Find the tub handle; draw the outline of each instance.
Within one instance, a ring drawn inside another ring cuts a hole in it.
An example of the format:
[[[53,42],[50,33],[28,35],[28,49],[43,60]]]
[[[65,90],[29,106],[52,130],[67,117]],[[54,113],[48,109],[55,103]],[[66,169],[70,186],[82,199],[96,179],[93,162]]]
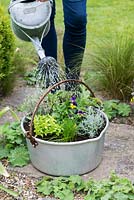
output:
[[[48,90],[41,96],[39,100],[36,104],[33,112],[32,115],[30,123],[30,126],[29,131],[27,131],[26,137],[30,140],[31,144],[35,147],[39,144],[38,143],[35,139],[32,134],[33,130],[33,123],[35,115],[39,107],[39,106],[45,97],[54,89],[60,85],[64,83],[72,82],[81,84],[85,86],[88,90],[91,93],[92,97],[96,97],[95,96],[93,92],[88,85],[83,82],[84,81],[73,79],[66,79],[68,80],[63,80],[59,82],[48,88]]]

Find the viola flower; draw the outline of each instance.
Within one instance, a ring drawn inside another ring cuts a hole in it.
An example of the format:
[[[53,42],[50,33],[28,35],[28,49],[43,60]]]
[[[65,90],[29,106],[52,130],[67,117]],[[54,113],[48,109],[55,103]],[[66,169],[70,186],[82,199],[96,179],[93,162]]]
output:
[[[77,114],[82,115],[83,115],[85,114],[86,113],[80,110],[78,110]]]
[[[75,101],[76,100],[76,96],[74,94],[71,98],[71,101]]]
[[[76,107],[77,106],[72,103],[70,105],[70,106],[71,109],[75,109]]]
[[[134,97],[132,97],[130,101],[130,104],[134,104]]]
[[[76,106],[77,106],[76,100],[76,96],[74,94],[71,98],[71,103]]]

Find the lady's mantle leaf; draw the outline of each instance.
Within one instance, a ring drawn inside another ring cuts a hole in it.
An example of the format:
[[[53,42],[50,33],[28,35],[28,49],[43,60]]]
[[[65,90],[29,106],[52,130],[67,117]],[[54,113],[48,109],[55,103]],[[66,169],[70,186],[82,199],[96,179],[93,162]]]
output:
[[[23,146],[21,147],[17,147],[13,150],[11,152],[9,156],[9,162],[14,166],[21,166],[19,167],[27,165],[29,161],[29,155],[27,149]]]

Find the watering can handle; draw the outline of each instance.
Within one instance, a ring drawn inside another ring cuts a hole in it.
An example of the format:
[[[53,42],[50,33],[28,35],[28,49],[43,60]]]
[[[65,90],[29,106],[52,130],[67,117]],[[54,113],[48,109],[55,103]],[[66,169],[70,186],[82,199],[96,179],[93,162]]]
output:
[[[10,11],[11,7],[12,7],[17,4],[20,3],[27,2],[28,4],[28,0],[16,0],[12,1],[13,2],[9,5],[8,9],[8,13],[10,14]],[[34,1],[36,0],[32,0]]]
[[[36,1],[37,0],[28,1],[30,0],[15,0],[9,5],[8,10],[9,15],[10,13],[10,11],[11,7],[12,7],[17,4],[20,3],[28,3]],[[50,1],[51,5],[53,2],[52,0],[48,0],[46,1]],[[42,1],[41,3],[43,3]]]

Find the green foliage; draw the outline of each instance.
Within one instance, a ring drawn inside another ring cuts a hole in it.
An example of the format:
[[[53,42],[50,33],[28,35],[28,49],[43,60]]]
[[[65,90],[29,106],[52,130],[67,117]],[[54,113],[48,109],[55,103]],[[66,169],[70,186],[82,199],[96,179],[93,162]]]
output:
[[[30,85],[35,85],[37,81],[36,76],[37,71],[36,68],[31,71],[27,72],[26,72],[24,76],[24,80],[26,80],[27,84]]]
[[[117,105],[118,115],[119,115],[124,117],[129,116],[129,115],[131,111],[131,110],[130,106],[125,103],[120,103]]]
[[[24,101],[22,105],[20,105],[18,109],[22,112],[24,112],[24,111],[28,113],[32,113],[37,103],[37,102],[41,96],[42,96],[44,92],[41,88],[37,87],[36,87],[35,91],[33,91],[32,99],[31,96],[28,96]],[[42,102],[37,112],[37,114],[41,114],[47,111],[47,107],[44,101],[43,100],[43,104]]]
[[[130,200],[134,199],[134,187],[132,183],[126,178],[121,178],[114,174],[112,174],[109,180],[95,181],[91,181],[89,180],[87,184],[90,189],[89,188],[88,194],[85,198],[84,200],[101,200],[99,199],[106,200],[119,200],[123,199],[126,200]]]
[[[17,147],[11,151],[8,157],[9,162],[14,166],[19,166],[21,167],[27,165],[29,161],[29,155],[26,147],[24,146],[19,146]]]
[[[0,185],[0,190],[3,190],[4,191],[16,199],[19,195],[18,193],[7,188],[1,184]]]
[[[51,116],[48,114],[46,115],[36,115],[34,119],[34,128],[35,136],[39,136],[43,138],[45,136],[49,136],[49,135],[53,137],[55,136],[59,136],[62,131],[62,127],[58,124],[57,123],[55,119]]]
[[[107,180],[96,181],[92,179],[85,181],[79,176],[71,176],[67,178],[63,177],[59,177],[54,179],[50,177],[43,177],[42,180],[38,181],[37,184],[37,192],[41,193],[46,196],[47,195],[52,195],[56,198],[58,198],[61,200],[69,199],[70,200],[74,200],[74,194],[79,193],[79,192],[84,194],[84,200],[133,200],[134,198],[134,187],[130,180],[126,178],[121,178],[116,175],[116,174],[112,173],[109,179]]]
[[[8,112],[11,112],[11,114],[16,121],[11,123],[5,123],[5,124],[0,126],[0,159],[7,158],[8,158],[9,162],[14,166],[22,166],[27,164],[29,160],[29,158],[28,151],[27,151],[25,143],[26,143],[20,127],[20,123],[19,119],[17,115],[11,108],[7,106],[0,111],[0,118]]]
[[[80,92],[76,91],[76,92],[72,91],[58,90],[57,92],[48,94],[48,95],[45,101],[44,99],[45,104],[45,108],[42,114],[36,114],[34,120],[34,130],[35,136],[40,137],[41,137],[46,140],[48,139],[51,141],[69,142],[73,141],[77,141],[77,139],[80,135],[84,135],[88,138],[92,138],[98,136],[100,132],[103,128],[105,124],[104,119],[101,115],[100,112],[95,111],[90,107],[97,107],[97,108],[101,107],[102,102],[98,99],[90,96],[90,92],[86,90],[80,89]],[[92,109],[92,112],[88,112],[91,111]]]
[[[99,75],[99,87],[103,88],[106,91],[114,98],[122,100],[129,100],[131,95],[132,90],[132,86],[134,75],[134,43],[133,38],[130,37],[126,35],[127,36],[121,36],[119,35],[117,36],[111,40],[111,39],[102,41],[101,44],[98,44],[95,52],[91,55],[92,66]]]
[[[17,115],[13,110],[13,109],[7,106],[5,107],[1,110],[0,111],[0,117],[1,117],[7,113],[8,112],[10,112],[12,116],[15,120],[19,121],[19,119]]]
[[[0,7],[0,94],[4,95],[8,92],[9,92],[12,86],[13,86],[13,82],[14,72],[15,70],[13,64],[14,47],[14,38],[10,27],[10,23],[7,16],[5,15],[3,10],[1,6]]]
[[[38,181],[36,185],[37,185],[37,192],[42,193],[45,195],[49,195],[52,194],[55,198],[59,198],[61,200],[72,200],[74,199],[74,195],[73,192],[80,191],[84,189],[85,187],[84,182],[80,176],[70,176],[69,178],[59,177],[54,179],[50,177],[45,177],[40,181]]]
[[[103,104],[104,111],[107,115],[110,120],[116,117],[121,117],[119,116],[124,117],[130,116],[129,115],[131,111],[131,108],[128,104],[119,102],[119,100],[106,100],[108,101],[104,101]]]
[[[54,117],[55,118],[59,121],[63,121],[66,117],[67,119],[70,110],[68,109],[70,104],[69,100],[70,100],[71,93],[66,91],[59,90],[58,92],[57,90],[57,92],[53,94],[53,93],[48,95],[48,97],[47,102],[46,102],[49,109],[48,108],[48,112],[50,112]]]
[[[52,115],[51,117],[48,113],[47,115],[36,115],[34,119],[34,129],[35,135],[36,137],[40,137],[46,140],[57,141],[61,141],[66,142],[73,141],[76,135],[76,131],[77,129],[75,121],[71,120],[73,119],[66,118],[64,119],[62,124],[60,125]]]
[[[18,146],[22,144],[25,144],[25,139],[23,135],[22,131],[20,127],[20,122],[13,122],[11,123],[7,123],[3,125],[0,126],[1,128],[0,127],[1,132],[4,137],[4,140],[7,146],[8,144],[8,147],[10,143],[10,148],[13,148]]]
[[[28,152],[26,148],[26,142],[21,129],[20,126],[20,122],[13,122],[11,123],[7,123],[3,125],[0,126],[0,136],[1,134],[0,141],[0,159],[7,158],[12,165],[17,166],[21,166],[26,165],[29,161],[29,157]]]
[[[8,158],[8,157],[10,153],[10,151],[7,147],[6,149],[4,144],[3,146],[3,139],[0,140],[0,146],[1,144],[0,149],[0,159],[7,158]],[[5,141],[4,140],[4,142],[5,142]]]
[[[77,133],[77,128],[78,130],[76,123],[76,121],[72,119],[66,118],[63,120],[62,126],[63,130],[63,137],[62,135],[63,139],[61,139],[65,142],[69,142],[74,141]]]
[[[86,89],[82,87],[81,86],[80,91],[81,91],[79,95],[79,98],[77,100],[79,107],[79,109],[83,108],[85,105],[85,107],[88,106],[92,106],[98,108],[100,108],[102,106],[102,102],[99,98],[95,97],[92,97],[89,91]]]

